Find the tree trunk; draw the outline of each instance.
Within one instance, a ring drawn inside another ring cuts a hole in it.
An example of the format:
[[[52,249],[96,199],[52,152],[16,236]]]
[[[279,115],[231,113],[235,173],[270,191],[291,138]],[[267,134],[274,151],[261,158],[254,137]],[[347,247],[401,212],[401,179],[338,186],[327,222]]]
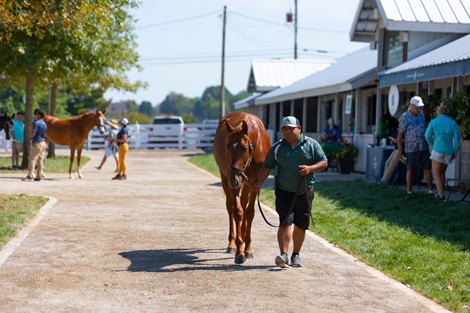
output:
[[[24,134],[23,155],[21,167],[23,169],[27,169],[29,164],[29,157],[31,149],[31,135],[32,125],[33,115],[32,117],[33,112],[32,108],[33,108],[34,81],[35,77],[33,73],[26,73],[26,97],[25,114],[25,118],[24,125],[25,123]]]
[[[57,94],[58,86],[55,82],[51,87],[50,91],[49,108],[49,115],[55,116],[56,112],[57,102]],[[53,142],[49,142],[48,153],[47,158],[54,158],[56,157],[55,152],[55,145]]]

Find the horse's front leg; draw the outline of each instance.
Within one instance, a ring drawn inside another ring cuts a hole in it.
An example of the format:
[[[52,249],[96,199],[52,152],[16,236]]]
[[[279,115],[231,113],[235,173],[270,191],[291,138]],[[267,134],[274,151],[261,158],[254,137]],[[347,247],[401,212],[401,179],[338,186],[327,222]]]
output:
[[[236,230],[236,240],[235,240],[237,248],[235,258],[235,264],[243,264],[246,260],[243,249],[244,240],[243,235],[242,229],[243,217],[243,208],[242,208],[239,194],[239,190],[233,197],[233,204],[234,204],[233,208]],[[232,191],[234,194],[235,192],[233,189]]]
[[[245,210],[246,227],[245,240],[245,256],[248,258],[253,258],[253,254],[251,248],[251,233],[252,223],[254,218],[255,212],[255,204],[257,193],[253,192],[249,192],[249,198],[247,206]]]
[[[232,195],[230,187],[228,186],[228,182],[226,177],[221,173],[221,179],[224,192],[226,196],[226,208],[228,215],[229,219],[229,223],[228,246],[226,250],[226,252],[230,254],[234,254],[236,252],[235,235],[234,223],[233,210]]]
[[[81,146],[77,148],[77,171],[79,179],[82,179],[83,177],[81,173],[80,166],[81,159],[81,155],[83,147],[84,146]]]
[[[74,179],[72,172],[72,168],[74,160],[75,151],[75,147],[70,147],[70,151],[69,166],[69,177],[70,179]]]
[[[247,250],[246,248],[247,240],[246,242],[247,226],[246,213],[246,209],[248,202],[249,192],[249,188],[245,185],[242,190],[241,197],[241,206],[243,211],[243,215],[242,230],[242,237],[244,241],[245,245],[245,247],[244,252],[246,257],[248,258],[247,253],[246,255]]]

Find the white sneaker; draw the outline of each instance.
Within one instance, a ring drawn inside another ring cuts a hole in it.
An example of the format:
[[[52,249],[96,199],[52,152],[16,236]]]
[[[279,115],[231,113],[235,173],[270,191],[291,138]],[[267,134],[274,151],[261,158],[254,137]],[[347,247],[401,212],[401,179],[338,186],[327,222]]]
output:
[[[282,254],[277,256],[276,256],[275,260],[275,264],[281,268],[289,268],[288,261],[288,256],[286,254]]]

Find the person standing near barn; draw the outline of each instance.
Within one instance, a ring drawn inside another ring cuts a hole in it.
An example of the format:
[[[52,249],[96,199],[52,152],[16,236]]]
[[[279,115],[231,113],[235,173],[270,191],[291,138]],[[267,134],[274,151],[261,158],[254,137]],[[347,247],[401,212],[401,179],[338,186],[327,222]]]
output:
[[[121,118],[118,123],[120,127],[120,129],[116,137],[113,141],[117,143],[118,145],[119,163],[118,172],[116,176],[111,179],[115,180],[126,180],[127,176],[126,174],[127,170],[126,157],[129,150],[128,146],[127,141],[129,134],[127,126],[129,122],[127,118]]]
[[[434,197],[444,202],[445,198],[443,189],[446,180],[445,178],[445,174],[448,164],[455,159],[457,154],[460,150],[460,142],[458,125],[453,119],[448,116],[449,112],[447,106],[441,104],[437,109],[438,116],[431,121],[425,133],[425,137],[429,145],[433,145],[432,151],[430,157],[432,161],[432,168],[437,192]]]
[[[420,166],[424,173],[424,177],[426,178],[428,189],[428,193],[432,195],[434,194],[432,188],[431,163],[429,159],[430,154],[428,144],[425,139],[426,123],[423,110],[424,104],[420,96],[415,96],[410,99],[409,107],[407,112],[403,113],[399,120],[397,143],[397,158],[401,160],[404,155],[406,157],[407,171],[406,177],[407,189],[407,199],[412,199],[412,189],[414,176],[418,171],[418,166]],[[404,141],[404,153],[403,150],[403,139]]]
[[[302,134],[299,121],[294,116],[289,116],[282,119],[281,128],[283,138],[272,146],[259,173],[257,181],[254,185],[254,189],[258,191],[272,169],[277,167],[278,171],[276,189],[276,210],[279,215],[280,225],[277,236],[280,253],[275,259],[275,264],[282,268],[289,267],[288,253],[290,242],[293,241],[293,252],[290,259],[290,265],[294,267],[301,267],[302,265],[299,254],[303,244],[311,213],[311,206],[314,195],[315,172],[321,171],[327,168],[328,162],[320,144],[315,140]]]

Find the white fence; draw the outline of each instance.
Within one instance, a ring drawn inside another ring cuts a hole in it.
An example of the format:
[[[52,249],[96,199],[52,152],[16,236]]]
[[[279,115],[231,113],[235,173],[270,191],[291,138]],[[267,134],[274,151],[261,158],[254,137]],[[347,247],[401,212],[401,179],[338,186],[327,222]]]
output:
[[[190,149],[195,149],[199,148],[206,149],[211,149],[213,145],[217,123],[204,123],[200,124],[185,124],[185,129],[184,133],[177,136],[160,136],[155,130],[155,125],[151,124],[135,124],[129,125],[129,140],[128,138],[129,147],[133,149],[160,149],[167,148]],[[86,149],[104,149],[104,144],[103,135],[100,135],[98,129],[94,128],[90,133],[86,145]],[[3,130],[0,133],[0,149],[5,149],[6,152],[11,151],[11,142],[6,140]],[[64,146],[57,146],[57,148],[68,148]]]
[[[128,143],[130,148],[135,149],[156,149],[167,148],[190,149],[202,148],[207,149],[212,148],[217,126],[217,123],[203,123],[201,124],[185,124],[185,130],[183,134],[172,136],[160,136],[155,130],[155,125],[151,124],[135,124],[129,125],[129,134]],[[86,147],[88,149],[100,149],[104,148],[104,141],[103,137],[96,128],[90,132]]]

